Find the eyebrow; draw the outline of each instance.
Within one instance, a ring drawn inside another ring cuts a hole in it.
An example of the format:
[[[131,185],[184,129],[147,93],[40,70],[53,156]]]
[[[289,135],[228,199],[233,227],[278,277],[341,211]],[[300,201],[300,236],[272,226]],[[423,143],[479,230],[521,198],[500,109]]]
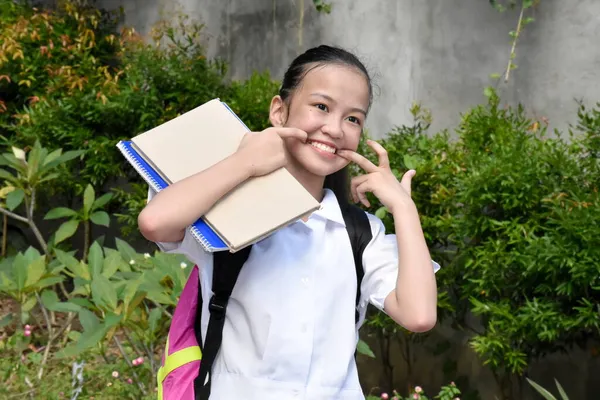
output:
[[[329,101],[334,103],[336,102],[331,96],[321,93],[313,93],[309,96],[316,97],[320,97],[325,99]],[[363,109],[358,107],[354,107],[350,109],[352,111],[361,113],[366,116],[367,112]]]

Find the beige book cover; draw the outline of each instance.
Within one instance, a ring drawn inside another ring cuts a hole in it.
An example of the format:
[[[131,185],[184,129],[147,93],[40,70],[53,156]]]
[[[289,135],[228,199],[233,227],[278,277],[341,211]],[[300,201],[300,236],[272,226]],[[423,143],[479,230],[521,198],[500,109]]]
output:
[[[238,117],[223,103],[218,99],[214,99],[188,112],[131,139],[133,146],[138,153],[170,184],[207,169],[235,152],[248,129]],[[229,247],[233,253],[264,238],[276,230],[289,224],[318,209],[320,204],[284,167],[264,176],[251,178],[236,188],[216,203],[202,218],[214,230]]]

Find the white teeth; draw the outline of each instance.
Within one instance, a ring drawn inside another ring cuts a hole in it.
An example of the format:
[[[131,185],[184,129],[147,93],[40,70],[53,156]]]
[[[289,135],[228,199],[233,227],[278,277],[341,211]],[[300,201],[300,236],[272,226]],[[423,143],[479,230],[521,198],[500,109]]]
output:
[[[328,146],[322,143],[316,142],[310,142],[310,145],[319,149],[325,151],[332,153],[334,153],[336,152],[335,148]]]

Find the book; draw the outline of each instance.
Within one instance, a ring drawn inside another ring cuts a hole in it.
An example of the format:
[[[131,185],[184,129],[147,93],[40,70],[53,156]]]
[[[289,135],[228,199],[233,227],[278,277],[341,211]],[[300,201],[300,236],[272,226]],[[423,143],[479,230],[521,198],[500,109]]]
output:
[[[219,99],[213,99],[175,118],[130,139],[119,141],[117,146],[125,158],[149,185],[157,193],[172,184],[209,168],[237,151],[242,139],[250,130],[228,106]],[[267,175],[250,178],[224,196],[208,211],[190,226],[190,232],[207,252],[224,251],[236,252],[267,237],[279,229],[319,209],[320,203],[283,167]]]

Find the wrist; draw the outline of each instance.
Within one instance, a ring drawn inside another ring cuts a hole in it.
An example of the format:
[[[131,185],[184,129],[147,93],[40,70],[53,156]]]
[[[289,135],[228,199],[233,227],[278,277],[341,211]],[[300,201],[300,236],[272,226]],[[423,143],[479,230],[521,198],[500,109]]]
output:
[[[246,180],[256,175],[254,165],[249,156],[242,150],[238,150],[228,158],[231,163],[231,168],[240,174],[240,179]]]
[[[409,213],[416,213],[417,209],[416,205],[412,199],[408,198],[409,199],[402,199],[391,204],[388,208],[391,214],[395,217]]]

